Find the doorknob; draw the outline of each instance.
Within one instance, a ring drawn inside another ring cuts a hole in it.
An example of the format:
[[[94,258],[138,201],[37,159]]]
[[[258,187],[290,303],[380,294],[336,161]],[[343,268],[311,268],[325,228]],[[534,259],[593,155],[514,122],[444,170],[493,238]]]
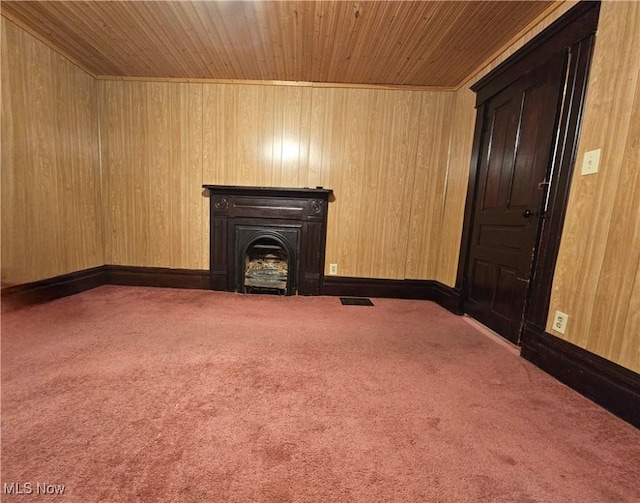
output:
[[[534,212],[530,211],[532,210],[526,209],[528,210],[523,211],[522,216],[525,218],[529,218],[533,216],[534,216]]]

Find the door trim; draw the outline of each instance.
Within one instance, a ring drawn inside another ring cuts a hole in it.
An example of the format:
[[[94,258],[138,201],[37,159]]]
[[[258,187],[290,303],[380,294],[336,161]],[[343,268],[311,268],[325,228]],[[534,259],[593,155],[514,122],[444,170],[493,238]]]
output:
[[[470,252],[480,160],[481,145],[484,139],[483,124],[485,102],[497,93],[517,80],[521,75],[560,51],[564,51],[566,60],[567,83],[555,132],[558,141],[553,155],[551,184],[547,198],[546,212],[541,224],[523,318],[523,322],[544,329],[548,313],[553,276],[559,248],[578,142],[584,102],[587,90],[588,72],[594,45],[600,7],[600,3],[583,1],[578,4],[499,66],[471,87],[477,96],[476,106],[477,111],[456,283],[455,289],[460,295],[460,311],[464,312],[466,277]]]

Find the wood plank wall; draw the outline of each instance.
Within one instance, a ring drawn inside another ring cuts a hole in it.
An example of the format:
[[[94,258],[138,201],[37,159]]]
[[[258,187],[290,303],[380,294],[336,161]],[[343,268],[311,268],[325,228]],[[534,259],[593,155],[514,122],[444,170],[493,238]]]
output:
[[[100,81],[98,86],[100,103],[102,160],[104,172],[105,230],[105,259],[108,264],[180,268],[204,268],[207,256],[203,248],[202,143],[202,119],[203,115],[202,86],[178,83]]]
[[[98,151],[98,118],[95,80],[24,31],[2,18],[2,152],[1,156],[2,198],[2,287],[29,282],[104,264],[101,216],[101,190]]]
[[[406,277],[412,279],[437,279],[447,267],[446,260],[442,256],[442,251],[452,240],[446,238],[451,229],[444,221],[446,175],[452,131],[455,119],[455,94],[449,93],[423,95],[419,129],[421,133],[418,139],[418,146],[411,202],[406,267]],[[459,252],[456,248],[454,256]]]
[[[206,269],[208,265],[208,200],[200,188],[201,184],[258,185],[291,187],[322,186],[334,189],[335,199],[330,206],[326,264],[338,263],[340,275],[379,278],[431,278],[429,266],[424,264],[426,255],[438,257],[442,196],[449,138],[448,116],[453,107],[454,93],[252,85],[110,81],[100,81],[99,86],[106,211],[106,261],[111,264]],[[407,256],[412,256],[412,272],[406,273]],[[434,227],[430,223],[431,215],[437,218]]]
[[[577,158],[577,168],[574,176],[554,282],[547,331],[640,373],[640,2],[603,2],[602,6]],[[582,176],[579,168],[585,151],[602,148],[600,168],[598,174]],[[565,336],[552,332],[552,318],[556,309],[570,315]]]
[[[412,189],[415,176],[419,126],[429,123],[432,131],[439,128],[436,117],[427,115],[428,109],[421,110],[421,98],[432,93],[351,89],[314,89],[313,94],[310,171],[314,184],[334,188],[335,202],[330,204],[327,242],[327,263],[337,262],[340,275],[361,277],[388,278],[404,278],[407,248],[414,243],[408,241],[409,224],[412,211]],[[425,205],[438,204],[432,198]]]

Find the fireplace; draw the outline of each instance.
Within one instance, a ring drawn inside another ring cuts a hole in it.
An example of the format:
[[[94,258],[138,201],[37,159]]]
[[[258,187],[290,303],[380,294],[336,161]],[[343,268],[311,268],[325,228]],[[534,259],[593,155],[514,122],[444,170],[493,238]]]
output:
[[[210,288],[216,290],[236,291],[246,293],[276,293],[286,295],[321,295],[323,287],[327,213],[329,197],[333,191],[323,188],[301,189],[204,185],[210,196]]]

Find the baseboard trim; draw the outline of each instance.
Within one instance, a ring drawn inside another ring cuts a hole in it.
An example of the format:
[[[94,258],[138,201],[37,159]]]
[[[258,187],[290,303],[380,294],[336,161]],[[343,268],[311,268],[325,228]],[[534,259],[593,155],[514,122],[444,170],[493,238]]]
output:
[[[105,284],[132,286],[139,286],[160,287],[194,289],[209,289],[209,270],[186,269],[176,269],[156,267],[122,266],[116,265],[105,265],[105,272],[106,275]]]
[[[107,284],[118,285],[160,287],[195,289],[209,289],[209,270],[178,269],[151,267],[104,265],[34,282],[3,288],[1,292],[3,309],[13,309],[49,301],[78,293]]]
[[[459,292],[448,286],[434,280],[386,279],[351,277],[325,276],[324,281],[323,295],[334,296],[348,296],[371,297],[428,300],[436,302],[455,314],[462,314],[459,309]]]
[[[79,293],[105,284],[105,265],[96,267],[33,282],[8,287],[1,289],[2,309],[12,309],[45,302]]]
[[[207,270],[111,265],[101,266],[30,283],[6,288],[2,290],[2,302],[17,307],[51,300],[80,292],[106,284],[119,285],[198,289],[210,289],[210,274]],[[331,296],[357,296],[428,300],[436,302],[455,314],[462,314],[460,307],[460,292],[435,280],[402,280],[325,276],[323,294]]]
[[[552,376],[607,410],[640,429],[640,375],[601,357],[556,337],[534,326],[526,326],[522,338],[522,356]]]

